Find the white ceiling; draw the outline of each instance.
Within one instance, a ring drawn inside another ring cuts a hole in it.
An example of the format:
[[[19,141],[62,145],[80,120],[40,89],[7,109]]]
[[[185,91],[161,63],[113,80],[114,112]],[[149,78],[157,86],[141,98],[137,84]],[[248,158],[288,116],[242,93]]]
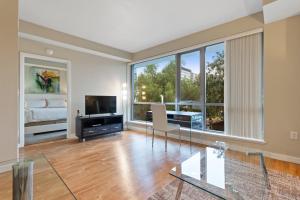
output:
[[[269,23],[283,19],[293,16],[298,15],[300,15],[300,1],[298,0],[278,0],[263,6],[264,17],[264,21],[265,23]]]
[[[100,43],[130,52],[136,52],[165,42],[233,20],[262,10],[262,5],[261,0],[20,0],[20,19],[27,21],[89,40]]]

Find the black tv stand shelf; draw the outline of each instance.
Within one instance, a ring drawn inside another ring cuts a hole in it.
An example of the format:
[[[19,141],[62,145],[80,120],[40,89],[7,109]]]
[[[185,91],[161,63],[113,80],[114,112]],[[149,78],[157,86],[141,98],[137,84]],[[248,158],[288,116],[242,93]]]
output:
[[[82,142],[86,139],[90,139],[95,138],[99,136],[117,132],[119,132],[123,131],[123,115],[115,114],[108,114],[106,115],[84,116],[77,116],[76,119],[76,136],[80,139],[78,140]]]

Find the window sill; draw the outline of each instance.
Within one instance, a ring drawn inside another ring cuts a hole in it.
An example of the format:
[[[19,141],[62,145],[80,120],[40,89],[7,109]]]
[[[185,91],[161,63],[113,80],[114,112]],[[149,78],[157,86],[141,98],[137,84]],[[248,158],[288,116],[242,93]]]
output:
[[[236,136],[226,135],[222,133],[218,132],[209,131],[199,130],[192,130],[192,133],[199,134],[221,138],[224,138],[233,140],[249,142],[259,144],[266,144],[266,143],[263,139],[245,138]],[[128,125],[137,125],[142,126],[151,125],[153,124],[149,122],[147,123],[143,121],[130,121],[129,120]],[[187,132],[189,133],[190,129],[188,128],[181,128],[182,131]]]

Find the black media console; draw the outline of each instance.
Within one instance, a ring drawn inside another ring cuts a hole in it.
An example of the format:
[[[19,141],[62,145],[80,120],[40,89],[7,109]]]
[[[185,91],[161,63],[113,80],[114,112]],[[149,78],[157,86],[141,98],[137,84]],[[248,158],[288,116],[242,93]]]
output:
[[[111,133],[119,132],[123,131],[123,115],[118,115],[108,114],[110,115],[89,116],[80,117],[80,116],[76,117],[76,135],[79,139],[81,142],[86,139],[91,139],[96,137],[99,136]]]

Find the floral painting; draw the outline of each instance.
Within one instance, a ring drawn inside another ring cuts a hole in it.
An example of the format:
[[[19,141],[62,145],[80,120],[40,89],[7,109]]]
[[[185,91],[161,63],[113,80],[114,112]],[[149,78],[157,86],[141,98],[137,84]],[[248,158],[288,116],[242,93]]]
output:
[[[45,68],[36,67],[32,66],[29,71],[30,75],[30,80],[28,80],[30,83],[28,89],[27,87],[28,92],[33,93],[52,93],[56,94],[60,93],[60,71],[51,69]]]

